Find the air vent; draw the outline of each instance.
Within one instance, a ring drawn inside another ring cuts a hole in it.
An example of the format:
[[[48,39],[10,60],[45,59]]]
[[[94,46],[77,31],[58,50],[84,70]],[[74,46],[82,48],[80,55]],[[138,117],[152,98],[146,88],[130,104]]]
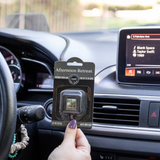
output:
[[[106,124],[127,125],[138,126],[139,124],[139,115],[140,105],[140,101],[136,100],[120,99],[99,98],[98,98],[95,98],[94,101],[94,109],[93,122],[98,123]]]

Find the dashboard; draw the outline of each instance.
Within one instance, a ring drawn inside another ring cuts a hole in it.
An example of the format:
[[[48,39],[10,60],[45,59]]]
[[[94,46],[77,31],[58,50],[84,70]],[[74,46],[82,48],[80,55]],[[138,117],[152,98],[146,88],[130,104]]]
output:
[[[0,29],[0,51],[3,55],[11,71],[15,86],[17,96],[18,108],[27,105],[42,104],[46,111],[46,116],[43,120],[26,126],[28,130],[30,138],[30,144],[25,150],[20,153],[19,158],[24,160],[31,159],[46,159],[53,149],[62,142],[64,134],[64,128],[59,128],[51,127],[52,106],[53,102],[54,64],[57,61],[62,61],[67,60],[72,57],[78,57],[85,62],[95,62],[95,81],[93,123],[92,129],[85,129],[83,130],[92,148],[91,156],[93,160],[107,159],[114,160],[139,160],[158,159],[160,156],[160,125],[159,121],[160,101],[160,96],[159,75],[154,76],[159,70],[159,49],[159,28],[152,27],[148,28],[140,27],[142,28],[127,28],[120,31],[116,30],[103,30],[99,31],[51,34],[48,33],[16,29]],[[142,53],[136,53],[147,51],[146,45],[149,49],[149,54],[146,53],[147,62],[142,60],[138,61],[138,58],[144,59]],[[132,38],[137,38],[137,33],[140,39],[149,36],[150,40],[136,40],[132,43]],[[149,70],[153,75],[145,75]],[[137,75],[141,69],[143,75]],[[155,53],[156,57],[152,58],[149,57]],[[155,45],[153,38],[157,38]],[[144,66],[136,66],[140,64]],[[120,55],[117,55],[117,50]]]

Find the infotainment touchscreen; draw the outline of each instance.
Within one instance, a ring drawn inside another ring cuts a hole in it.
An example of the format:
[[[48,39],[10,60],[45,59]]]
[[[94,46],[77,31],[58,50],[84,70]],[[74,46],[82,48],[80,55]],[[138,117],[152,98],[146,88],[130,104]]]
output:
[[[160,29],[156,28],[135,28],[131,29],[122,29],[120,32],[119,42],[118,59],[118,65],[117,67],[118,73],[117,77],[119,82],[130,83],[137,83],[156,84],[160,84]]]

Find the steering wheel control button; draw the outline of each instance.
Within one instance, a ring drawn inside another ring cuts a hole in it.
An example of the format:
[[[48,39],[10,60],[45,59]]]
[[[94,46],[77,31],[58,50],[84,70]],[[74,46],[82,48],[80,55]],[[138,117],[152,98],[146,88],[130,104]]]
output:
[[[148,120],[149,118],[148,125],[151,127],[158,127],[159,125],[159,113],[160,103],[150,103],[149,113],[149,117]]]

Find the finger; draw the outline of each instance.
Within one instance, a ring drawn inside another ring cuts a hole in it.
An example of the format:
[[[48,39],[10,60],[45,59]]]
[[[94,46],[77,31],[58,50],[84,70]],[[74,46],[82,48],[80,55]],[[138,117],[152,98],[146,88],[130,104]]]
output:
[[[77,129],[77,123],[75,119],[73,119],[67,126],[65,132],[64,139],[62,143],[62,145],[74,145],[75,147],[75,140]]]
[[[75,139],[77,148],[78,149],[85,151],[88,151],[90,154],[90,144],[89,144],[87,139],[84,134],[80,129],[77,129],[76,140]]]

